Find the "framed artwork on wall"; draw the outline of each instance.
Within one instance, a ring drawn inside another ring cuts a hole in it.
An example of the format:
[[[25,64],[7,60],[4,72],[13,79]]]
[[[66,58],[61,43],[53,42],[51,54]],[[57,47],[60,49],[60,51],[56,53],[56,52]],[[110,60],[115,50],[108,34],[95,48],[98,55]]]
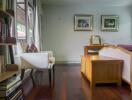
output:
[[[93,16],[91,15],[74,15],[74,30],[77,31],[92,31],[93,27]]]
[[[116,32],[119,30],[119,17],[115,15],[102,15],[101,18],[101,30],[103,31]]]

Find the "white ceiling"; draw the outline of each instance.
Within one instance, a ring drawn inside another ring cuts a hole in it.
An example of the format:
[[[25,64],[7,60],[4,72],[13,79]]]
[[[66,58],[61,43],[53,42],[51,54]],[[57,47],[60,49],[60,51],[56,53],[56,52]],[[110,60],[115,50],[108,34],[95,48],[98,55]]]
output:
[[[132,4],[132,0],[41,0],[44,5],[79,5],[77,4],[81,5],[80,4],[95,5],[95,6],[98,5],[104,6],[102,5],[109,6],[127,6]]]

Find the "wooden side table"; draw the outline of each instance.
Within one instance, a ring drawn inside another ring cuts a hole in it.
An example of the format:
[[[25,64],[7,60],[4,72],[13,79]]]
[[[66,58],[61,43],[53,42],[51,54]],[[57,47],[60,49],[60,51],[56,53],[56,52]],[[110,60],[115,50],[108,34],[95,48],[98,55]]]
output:
[[[113,58],[109,57],[98,56],[96,55],[93,55],[89,56],[82,56],[82,63],[83,63],[81,67],[81,71],[86,77],[90,82],[90,86],[91,88],[95,86],[96,83],[118,83],[116,84],[121,85],[122,68],[123,66],[123,60]]]

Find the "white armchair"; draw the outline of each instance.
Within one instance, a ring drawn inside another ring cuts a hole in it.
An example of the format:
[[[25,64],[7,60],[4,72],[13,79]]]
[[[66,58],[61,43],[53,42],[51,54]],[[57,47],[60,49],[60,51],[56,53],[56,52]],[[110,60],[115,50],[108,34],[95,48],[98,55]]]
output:
[[[55,57],[53,57],[53,52],[51,51],[43,51],[39,52],[31,53],[27,53],[25,52],[20,54],[20,68],[24,70],[27,69],[34,69],[39,70],[48,69],[49,73],[49,83],[51,86],[51,70],[53,70],[53,79],[54,77],[54,71],[55,61]]]
[[[49,83],[51,86],[51,70],[53,70],[53,81],[54,79],[54,75],[55,73],[54,68],[55,62],[55,58],[52,56],[51,55],[49,52],[42,52],[38,53],[22,53],[20,57],[21,59],[21,68],[24,69],[34,69],[39,70],[48,69],[49,73]]]
[[[24,67],[24,69],[28,68],[41,69],[51,69],[55,63],[55,58],[53,56],[49,56],[52,55],[48,52],[39,52],[37,53],[23,53],[20,55],[21,61],[21,68],[23,69]]]

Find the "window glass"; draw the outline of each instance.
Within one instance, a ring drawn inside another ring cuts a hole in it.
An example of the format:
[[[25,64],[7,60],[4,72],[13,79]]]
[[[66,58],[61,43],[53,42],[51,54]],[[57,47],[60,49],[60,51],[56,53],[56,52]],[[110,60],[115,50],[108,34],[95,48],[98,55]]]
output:
[[[17,38],[20,39],[26,39],[26,31],[25,24],[26,26],[25,17],[25,11],[21,6],[17,5],[16,13],[17,19],[16,18],[17,22],[16,20],[17,32]],[[24,5],[24,4],[23,3],[23,5]]]
[[[33,9],[29,3],[28,8],[28,38],[29,42],[33,42],[34,40],[34,33],[33,35],[34,31],[34,14]]]
[[[17,4],[21,9],[25,10],[25,4]]]
[[[17,19],[16,23],[17,27],[17,38],[20,39],[25,39],[26,41],[32,43],[30,42],[34,41],[34,19],[35,21],[34,16],[34,9],[35,9],[33,5],[33,0],[17,0],[17,5],[16,10],[17,14],[16,12]]]
[[[25,2],[25,0],[17,0],[17,3],[21,2]]]
[[[33,0],[28,0],[28,2],[31,3],[29,4],[33,6]]]

